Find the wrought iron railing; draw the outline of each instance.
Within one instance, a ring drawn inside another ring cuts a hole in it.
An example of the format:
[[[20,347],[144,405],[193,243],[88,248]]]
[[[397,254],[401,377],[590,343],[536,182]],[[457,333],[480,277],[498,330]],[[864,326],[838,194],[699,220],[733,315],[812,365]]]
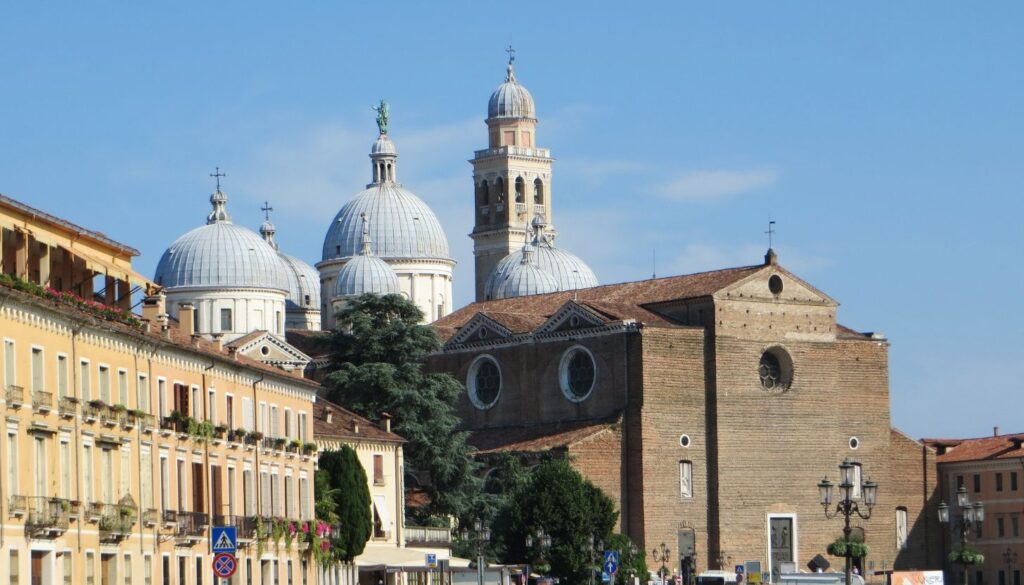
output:
[[[157,522],[158,516],[158,510],[150,508],[152,509],[147,509],[142,512],[142,516],[143,524],[148,527],[155,526]]]
[[[27,501],[28,509],[26,521],[26,528],[32,536],[56,536],[66,531],[69,525],[71,506],[70,501],[58,498],[40,497],[28,497]]]
[[[187,512],[179,511],[177,514],[177,534],[187,536],[202,536],[205,530],[209,525],[209,515],[202,512]]]
[[[121,540],[129,536],[132,528],[137,522],[138,511],[133,507],[120,504],[103,504],[103,513],[99,520],[99,531],[101,541]]]

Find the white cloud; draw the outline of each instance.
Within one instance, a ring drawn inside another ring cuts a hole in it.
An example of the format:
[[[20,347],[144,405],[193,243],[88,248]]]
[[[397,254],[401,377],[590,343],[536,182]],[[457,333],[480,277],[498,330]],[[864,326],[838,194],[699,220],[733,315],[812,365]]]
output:
[[[683,201],[714,200],[721,199],[773,185],[779,179],[779,171],[772,169],[752,169],[748,170],[704,170],[687,172],[672,179],[656,188],[656,192],[664,198]]]

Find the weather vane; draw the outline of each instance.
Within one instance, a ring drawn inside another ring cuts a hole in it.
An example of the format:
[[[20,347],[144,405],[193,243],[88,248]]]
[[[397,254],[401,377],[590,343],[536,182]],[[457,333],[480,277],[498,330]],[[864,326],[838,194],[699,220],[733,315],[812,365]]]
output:
[[[770,250],[773,246],[773,236],[776,232],[773,227],[776,222],[770,219],[768,229],[765,233],[768,235],[769,243]]]
[[[218,166],[215,171],[216,172],[208,176],[216,178],[216,191],[219,192],[221,191],[220,179],[227,176],[225,175],[227,174],[221,173]]]

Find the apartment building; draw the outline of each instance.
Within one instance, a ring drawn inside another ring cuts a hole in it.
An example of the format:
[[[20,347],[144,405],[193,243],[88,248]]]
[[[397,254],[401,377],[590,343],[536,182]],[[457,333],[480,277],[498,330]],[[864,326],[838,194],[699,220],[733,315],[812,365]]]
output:
[[[158,287],[131,269],[135,249],[0,195],[0,389],[0,409],[5,427],[0,445],[0,576],[13,585],[60,584],[108,585],[213,584],[210,526],[235,525],[239,534],[238,569],[229,582],[235,585],[306,585],[314,582],[314,562],[300,526],[313,518],[313,476],[315,465],[312,420],[317,384],[246,357],[218,342],[195,336],[190,318],[180,327],[169,317]],[[141,317],[130,312],[133,298],[145,298]]]

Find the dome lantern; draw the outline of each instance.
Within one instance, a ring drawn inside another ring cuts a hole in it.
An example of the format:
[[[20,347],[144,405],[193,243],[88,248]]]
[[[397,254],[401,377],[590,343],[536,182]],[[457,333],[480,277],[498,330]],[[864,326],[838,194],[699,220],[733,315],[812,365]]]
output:
[[[488,119],[503,118],[523,118],[536,119],[534,100],[528,90],[517,81],[514,69],[514,50],[510,48],[506,50],[510,53],[509,61],[506,70],[506,79],[491,95],[488,106]]]

